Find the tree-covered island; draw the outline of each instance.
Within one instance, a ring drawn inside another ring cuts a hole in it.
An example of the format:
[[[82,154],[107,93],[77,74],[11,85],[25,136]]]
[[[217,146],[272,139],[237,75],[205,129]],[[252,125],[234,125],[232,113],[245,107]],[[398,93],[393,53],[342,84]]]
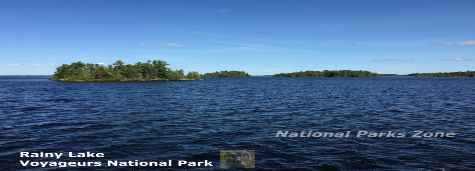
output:
[[[322,71],[305,71],[286,73],[281,73],[273,75],[275,77],[367,77],[378,76],[378,74],[373,72],[361,70],[356,70],[358,71],[352,70],[326,70]]]
[[[52,80],[64,81],[79,82],[87,81],[88,82],[126,81],[143,81],[166,80],[196,80],[201,79],[201,74],[197,72],[190,72],[185,75],[184,71],[180,69],[176,70],[170,69],[165,61],[157,60],[150,60],[146,62],[138,62],[134,64],[127,64],[120,60],[119,60],[111,65],[91,64],[90,63],[76,62],[69,64],[64,64],[56,69],[56,72],[51,77]]]
[[[422,77],[475,77],[475,71],[465,71],[463,72],[446,72],[428,73],[417,73],[409,74],[409,76]]]
[[[250,77],[251,75],[244,71],[216,71],[218,72],[207,73],[203,75],[204,78],[208,78],[227,77]]]

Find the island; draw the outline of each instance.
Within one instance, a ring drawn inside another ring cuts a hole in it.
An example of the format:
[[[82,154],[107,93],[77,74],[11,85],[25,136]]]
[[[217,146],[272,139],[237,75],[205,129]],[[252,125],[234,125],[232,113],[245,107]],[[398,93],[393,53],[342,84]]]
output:
[[[244,71],[215,71],[217,72],[207,73],[202,76],[205,78],[214,78],[221,77],[219,78],[228,77],[250,77],[251,75]]]
[[[409,76],[422,77],[475,77],[475,71],[461,71],[459,72],[445,72],[427,73],[417,73],[409,74]]]
[[[287,73],[281,73],[273,75],[275,77],[367,77],[378,76],[378,74],[373,72],[361,70],[356,70],[358,71],[352,70],[325,70],[321,71],[303,71]]]
[[[125,64],[122,60],[118,60],[111,65],[84,63],[80,61],[69,64],[64,64],[57,68],[55,73],[49,78],[52,80],[74,82],[97,82],[120,81],[145,81],[168,80],[197,80],[201,79],[201,74],[197,72],[188,72],[186,75],[182,69],[174,70],[169,68],[167,62],[160,60],[150,60],[146,62],[138,62],[134,64]]]

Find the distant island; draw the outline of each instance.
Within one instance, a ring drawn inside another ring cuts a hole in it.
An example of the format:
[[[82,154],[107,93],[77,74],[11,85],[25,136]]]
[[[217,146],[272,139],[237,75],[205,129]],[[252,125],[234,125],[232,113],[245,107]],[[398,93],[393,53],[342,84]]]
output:
[[[64,64],[57,68],[54,74],[50,78],[51,80],[73,82],[105,82],[122,81],[120,82],[129,81],[147,81],[170,80],[198,80],[207,78],[238,77],[248,77],[251,75],[244,71],[219,71],[210,73],[202,74],[193,71],[186,74],[182,69],[175,70],[168,68],[168,63],[161,60],[150,60],[146,62],[138,62],[134,64],[127,64],[120,60],[118,60],[110,65],[84,63],[80,61],[69,64]]]
[[[207,73],[202,76],[205,78],[212,78],[221,77],[219,78],[226,77],[250,77],[251,75],[244,71],[216,71],[218,72]]]
[[[275,77],[367,77],[378,76],[378,74],[373,72],[361,70],[325,70],[323,71],[305,71],[286,73],[281,73],[273,75]]]
[[[186,73],[181,69],[174,70],[169,68],[167,62],[160,60],[151,60],[144,62],[138,62],[134,64],[127,64],[120,60],[118,60],[110,65],[84,63],[80,61],[62,65],[57,68],[55,73],[50,78],[51,80],[75,82],[99,82],[122,81],[146,81],[169,80],[197,80],[211,78],[224,78],[249,77],[252,75],[244,71],[219,71],[202,74],[194,71]],[[304,71],[285,73],[274,74],[273,77],[362,77],[385,76],[393,76],[393,74],[380,74],[373,72],[362,70],[325,70],[321,71]],[[448,72],[426,73],[416,73],[405,75],[407,76],[424,77],[475,77],[475,71],[466,71],[464,72]]]
[[[417,73],[409,74],[409,76],[424,77],[475,77],[475,71],[465,71],[463,72],[446,72],[428,73]]]
[[[56,69],[56,72],[49,78],[52,80],[78,82],[88,81],[96,82],[119,81],[142,81],[165,80],[196,80],[201,79],[201,74],[197,72],[189,72],[185,75],[184,71],[180,69],[176,70],[169,69],[167,62],[159,60],[150,60],[146,62],[138,62],[134,64],[127,64],[120,60],[119,60],[111,65],[91,64],[90,63],[76,62],[69,64],[64,64]]]

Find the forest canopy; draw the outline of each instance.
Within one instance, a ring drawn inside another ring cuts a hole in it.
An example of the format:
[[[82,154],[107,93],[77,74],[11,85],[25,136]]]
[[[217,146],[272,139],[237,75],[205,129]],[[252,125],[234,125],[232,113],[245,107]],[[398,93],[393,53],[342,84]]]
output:
[[[201,79],[201,75],[197,72],[190,72],[185,75],[184,71],[180,69],[176,70],[170,69],[165,61],[157,60],[150,60],[146,62],[138,62],[134,64],[127,64],[120,60],[118,60],[110,65],[93,64],[80,62],[76,62],[69,64],[64,64],[56,69],[56,71],[51,78],[52,80],[69,81],[140,81],[163,80],[194,80]]]
[[[287,73],[283,73],[272,75],[275,77],[367,77],[376,76],[379,74],[373,72],[360,70],[356,71],[352,70],[325,70],[323,71],[304,71]]]
[[[464,72],[446,72],[428,73],[417,73],[409,74],[409,76],[424,77],[475,77],[475,71],[466,71]]]
[[[225,77],[248,77],[251,75],[244,71],[216,71],[218,72],[207,73],[203,75],[204,78],[208,78]]]

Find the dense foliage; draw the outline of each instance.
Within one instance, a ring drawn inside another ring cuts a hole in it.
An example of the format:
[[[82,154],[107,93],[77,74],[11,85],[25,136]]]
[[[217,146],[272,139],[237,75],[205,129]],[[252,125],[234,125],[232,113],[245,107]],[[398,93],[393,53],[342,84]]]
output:
[[[359,70],[360,71],[346,70],[334,70],[332,71],[326,70],[322,71],[302,71],[298,72],[286,73],[275,74],[274,77],[364,77],[377,76],[378,74],[372,72]]]
[[[202,78],[200,74],[196,72],[190,72],[185,76],[184,70],[173,70],[167,67],[169,65],[164,61],[158,60],[148,61],[144,63],[142,61],[135,64],[125,64],[123,61],[119,60],[111,65],[92,64],[80,62],[76,62],[69,64],[63,64],[62,66],[58,67],[51,79],[65,81],[137,81],[160,80],[179,80],[192,79],[194,80]]]
[[[419,73],[409,74],[410,76],[423,77],[475,77],[475,71],[466,71],[464,72],[447,72],[429,73]]]
[[[244,71],[216,71],[218,72],[208,73],[204,74],[203,76],[206,78],[223,77],[248,77],[251,75]]]

